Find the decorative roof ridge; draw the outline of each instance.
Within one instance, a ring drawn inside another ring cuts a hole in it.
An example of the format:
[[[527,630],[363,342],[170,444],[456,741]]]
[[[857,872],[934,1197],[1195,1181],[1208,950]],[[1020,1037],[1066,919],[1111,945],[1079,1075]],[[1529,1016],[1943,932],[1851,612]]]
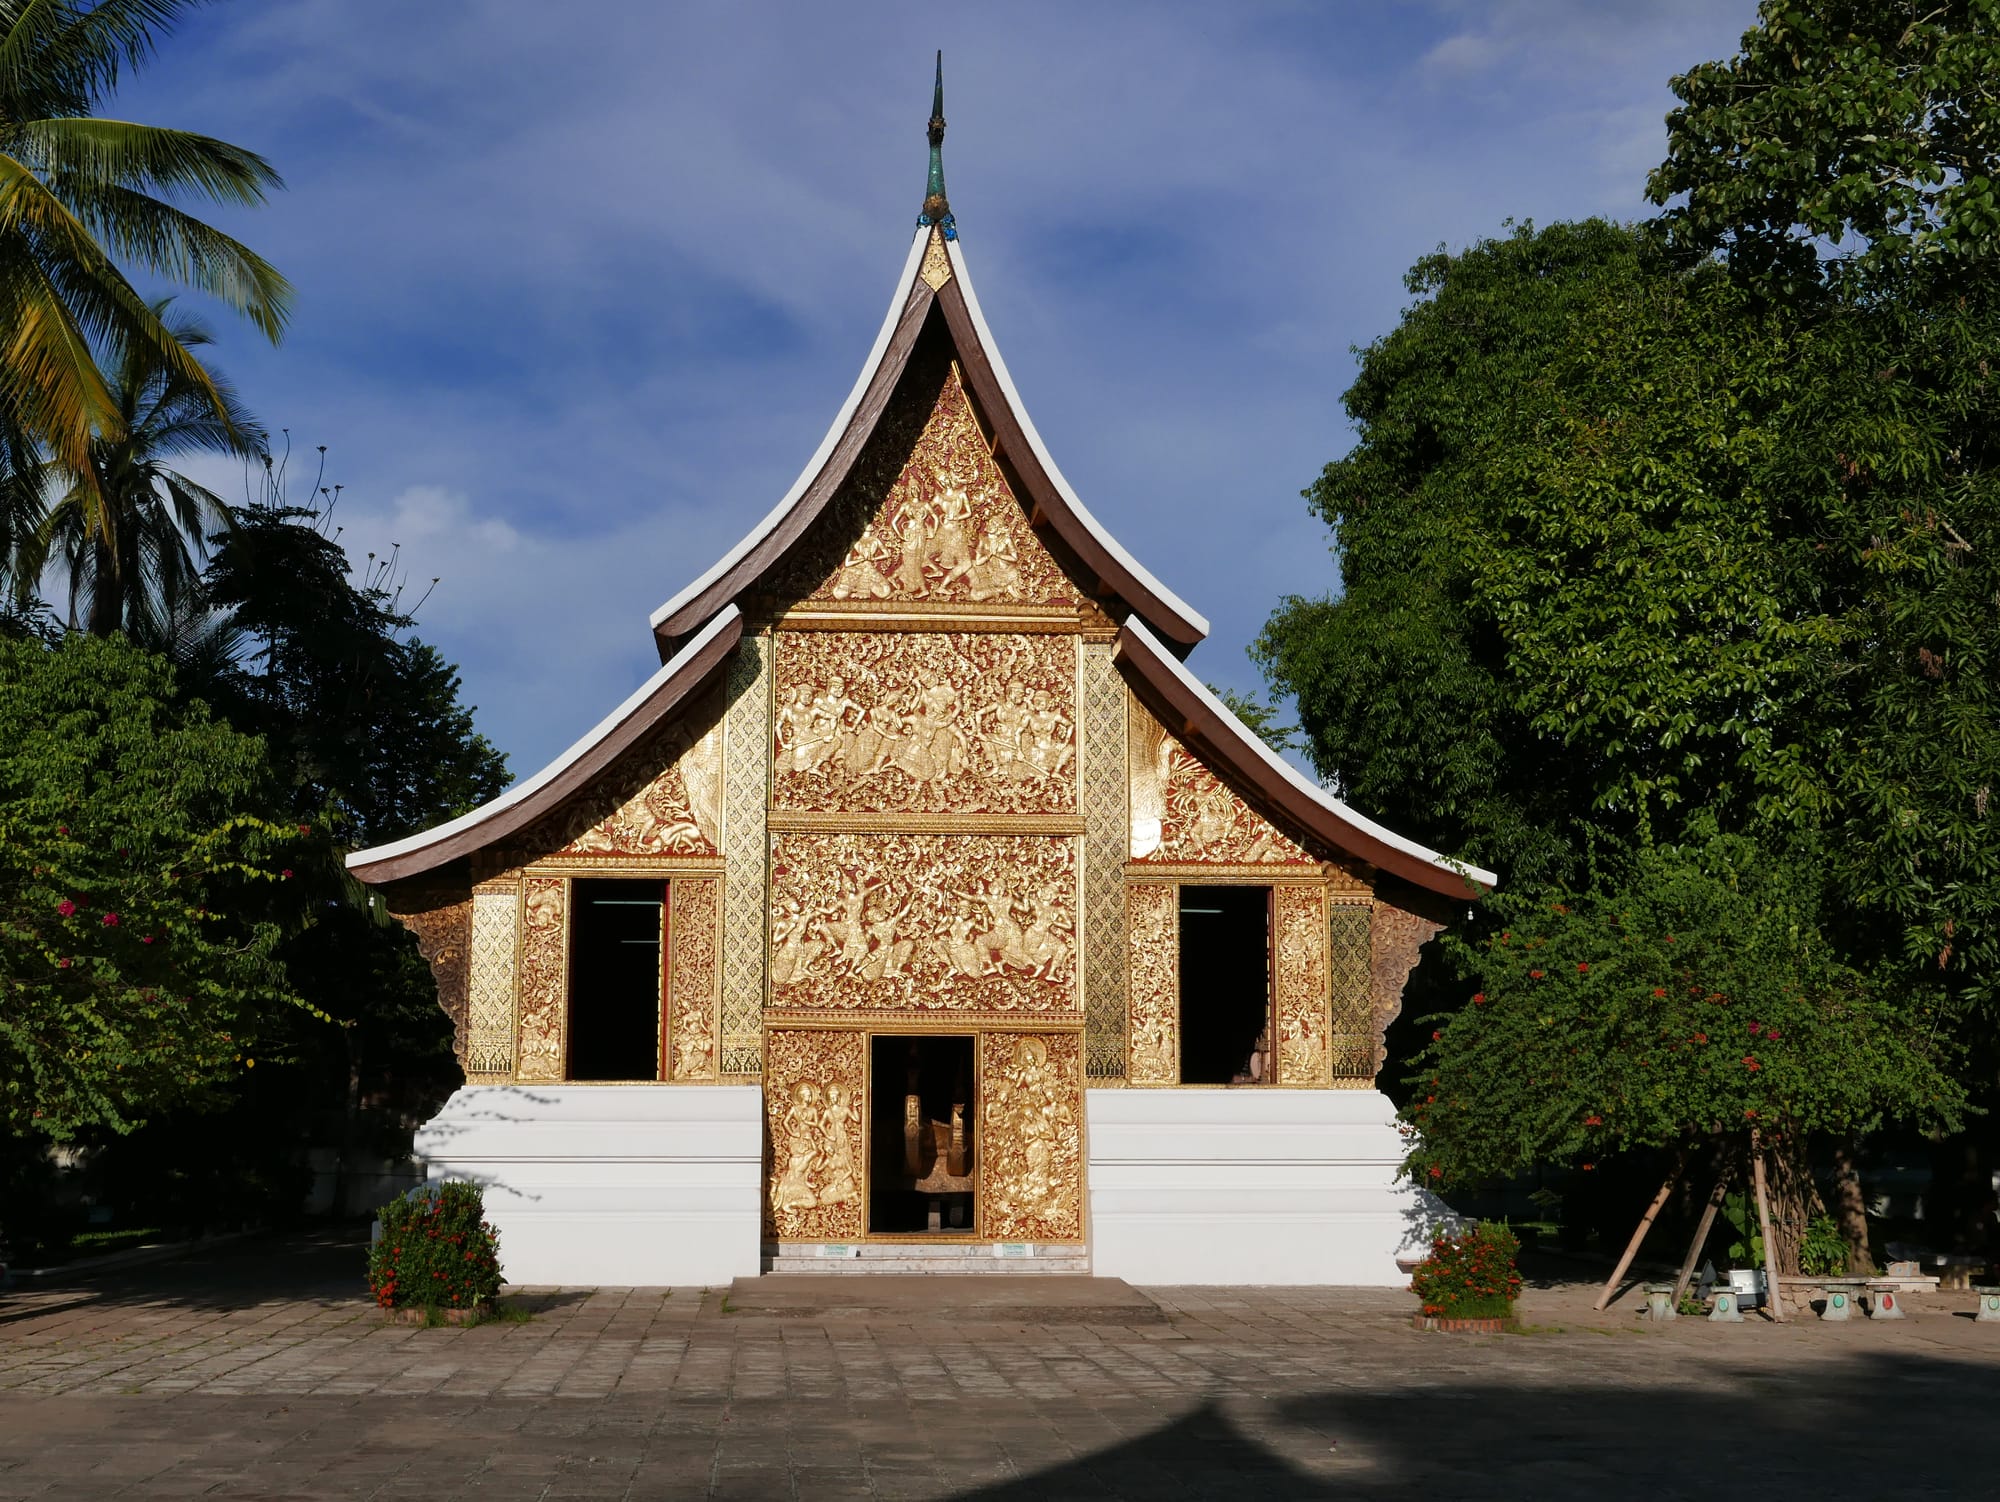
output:
[[[1474,901],[1498,885],[1497,874],[1434,851],[1373,821],[1316,785],[1276,754],[1230,710],[1135,616],[1123,623],[1114,652],[1115,660],[1127,663],[1173,712],[1166,727],[1180,739],[1192,738],[1267,799],[1286,819],[1327,843],[1353,853],[1383,871],[1445,896]]]
[[[945,188],[941,152],[946,126],[942,102],[942,49],[937,54],[933,107],[927,130],[930,152],[926,194],[917,224],[920,231],[936,226],[946,242],[956,241],[957,231]]]
[[[404,839],[349,853],[344,865],[360,879],[373,884],[419,875],[514,832],[539,819],[588,782],[703,685],[741,638],[744,620],[734,604],[726,606],[614,710],[537,773],[464,815]]]

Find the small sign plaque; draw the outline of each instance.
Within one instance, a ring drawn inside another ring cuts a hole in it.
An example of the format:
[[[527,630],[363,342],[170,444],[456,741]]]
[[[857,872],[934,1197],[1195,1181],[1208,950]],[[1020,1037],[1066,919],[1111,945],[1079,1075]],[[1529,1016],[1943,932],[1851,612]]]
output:
[[[994,1246],[993,1251],[996,1258],[1033,1258],[1035,1249],[1031,1244],[1011,1243],[999,1243]]]
[[[840,1258],[845,1259],[858,1258],[860,1251],[859,1246],[846,1244],[821,1244],[818,1255],[822,1258]]]

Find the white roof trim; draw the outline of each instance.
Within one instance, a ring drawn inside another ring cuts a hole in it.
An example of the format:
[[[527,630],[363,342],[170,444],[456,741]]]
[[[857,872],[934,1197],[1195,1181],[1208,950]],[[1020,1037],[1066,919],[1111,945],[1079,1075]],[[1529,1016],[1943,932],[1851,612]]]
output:
[[[840,441],[877,371],[904,310],[910,287],[921,261],[928,235],[928,230],[917,233],[899,276],[889,309],[862,370],[822,442],[788,492],[763,520],[717,563],[653,612],[649,623],[656,629],[737,565],[773,531],[804,495]]]
[[[705,647],[740,617],[740,613],[733,603],[721,611],[612,712],[541,771],[479,807],[448,822],[399,841],[350,853],[344,860],[348,868],[370,865],[424,850],[479,825],[518,804],[547,785],[618,728]]]
[[[997,345],[985,321],[957,239],[946,241],[946,250],[967,309],[999,385],[1040,466],[1070,509],[1095,540],[1127,569],[1162,605],[1176,613],[1192,628],[1198,639],[1207,637],[1211,624],[1147,571],[1091,514],[1061,473],[1039,435],[1013,383]]]
[[[1172,654],[1134,614],[1123,625],[1150,656],[1237,733],[1245,748],[1349,827],[1435,869],[1468,879],[1490,891],[1499,881],[1495,873],[1443,855],[1390,830],[1355,811],[1311,781],[1275,753]]]

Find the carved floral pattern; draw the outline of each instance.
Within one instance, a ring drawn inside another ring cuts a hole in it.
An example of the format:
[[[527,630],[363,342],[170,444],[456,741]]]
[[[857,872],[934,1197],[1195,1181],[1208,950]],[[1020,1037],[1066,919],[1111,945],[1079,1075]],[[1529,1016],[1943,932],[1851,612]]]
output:
[[[987,447],[955,369],[944,364],[931,384],[913,362],[900,390],[839,491],[801,545],[798,563],[786,573],[785,592],[811,599],[864,602],[903,600],[1026,603],[1072,602],[1078,593],[1040,542]]]
[[[981,1225],[983,1235],[994,1240],[1032,1242],[1079,1240],[1081,1233],[1081,1037],[1076,1034],[1032,1034],[987,1033],[981,1036]]]
[[[844,1241],[863,1234],[862,1109],[865,1087],[865,1036],[859,1032],[775,1029],[767,1033],[764,1064],[764,1096],[769,1147],[766,1202],[767,1230],[781,1240]]]
[[[946,813],[1067,813],[1076,810],[1075,647],[1069,637],[1024,634],[803,632],[777,636],[774,731],[774,806],[800,810]]]
[[[461,1068],[468,1068],[469,961],[473,902],[461,892],[428,891],[395,895],[393,888],[389,898],[392,913],[415,937],[420,952],[432,969],[441,1008],[454,1024],[453,1050]]]
[[[519,890],[510,884],[500,891],[477,891],[472,900],[472,937],[464,1067],[468,1074],[508,1075],[513,1072],[514,1022],[514,993]]]
[[[772,1006],[787,1009],[882,1009],[1050,1012],[1074,1010],[1076,853],[1073,838],[1022,836],[877,835],[789,832],[774,840],[769,970]]]
[[[669,884],[671,906],[669,986],[669,1035],[672,1047],[672,1076],[676,1081],[714,1079],[717,1069],[716,1007],[718,976],[718,883],[713,879],[675,877]]]
[[[1291,1086],[1326,1086],[1329,1082],[1328,1039],[1328,922],[1325,890],[1319,886],[1279,885],[1273,889],[1275,910],[1277,1011],[1279,1032],[1279,1082]]]
[[[550,1081],[562,1079],[566,1057],[564,1031],[566,976],[566,904],[568,883],[560,878],[532,877],[524,882],[521,950],[519,964],[518,1077],[525,1081]]]
[[[1178,890],[1171,884],[1133,883],[1126,890],[1129,961],[1130,1054],[1128,1078],[1132,1084],[1171,1084],[1177,1081],[1178,967]]]
[[[515,849],[522,862],[551,855],[600,856],[710,855],[719,850],[722,789],[722,730],[717,703],[712,694],[690,712],[649,735],[618,758],[594,783],[524,834]]]

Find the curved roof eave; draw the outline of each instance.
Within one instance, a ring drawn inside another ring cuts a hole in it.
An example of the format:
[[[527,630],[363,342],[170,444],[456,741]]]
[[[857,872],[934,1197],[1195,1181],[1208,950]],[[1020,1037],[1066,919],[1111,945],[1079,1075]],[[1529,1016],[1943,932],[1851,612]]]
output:
[[[958,239],[945,242],[954,276],[980,348],[990,366],[1002,396],[1037,465],[1083,532],[1125,572],[1139,593],[1150,596],[1160,623],[1175,639],[1190,647],[1208,636],[1210,623],[1141,565],[1088,510],[1057,467],[1026,410],[984,317]],[[1138,608],[1142,601],[1127,601]]]
[[[818,447],[781,501],[741,540],[712,567],[655,610],[649,619],[654,632],[669,638],[690,629],[686,621],[674,622],[716,585],[725,581],[780,525],[798,505],[833,454],[853,420],[888,351],[895,332],[910,314],[910,290],[917,277],[928,235],[917,234],[899,275],[889,308],[869,354],[849,394]]]
[[[741,638],[743,624],[740,612],[729,604],[604,719],[539,772],[467,814],[402,840],[349,853],[344,864],[362,882],[378,884],[423,874],[515,832],[538,820],[595,777],[664,717],[705,684]]]
[[[1293,823],[1333,846],[1350,852],[1382,871],[1448,897],[1475,900],[1497,887],[1497,874],[1435,852],[1364,817],[1305,778],[1275,753],[1222,703],[1135,617],[1123,623],[1115,649],[1115,660],[1129,664],[1169,711],[1166,724],[1176,735],[1195,739]]]

